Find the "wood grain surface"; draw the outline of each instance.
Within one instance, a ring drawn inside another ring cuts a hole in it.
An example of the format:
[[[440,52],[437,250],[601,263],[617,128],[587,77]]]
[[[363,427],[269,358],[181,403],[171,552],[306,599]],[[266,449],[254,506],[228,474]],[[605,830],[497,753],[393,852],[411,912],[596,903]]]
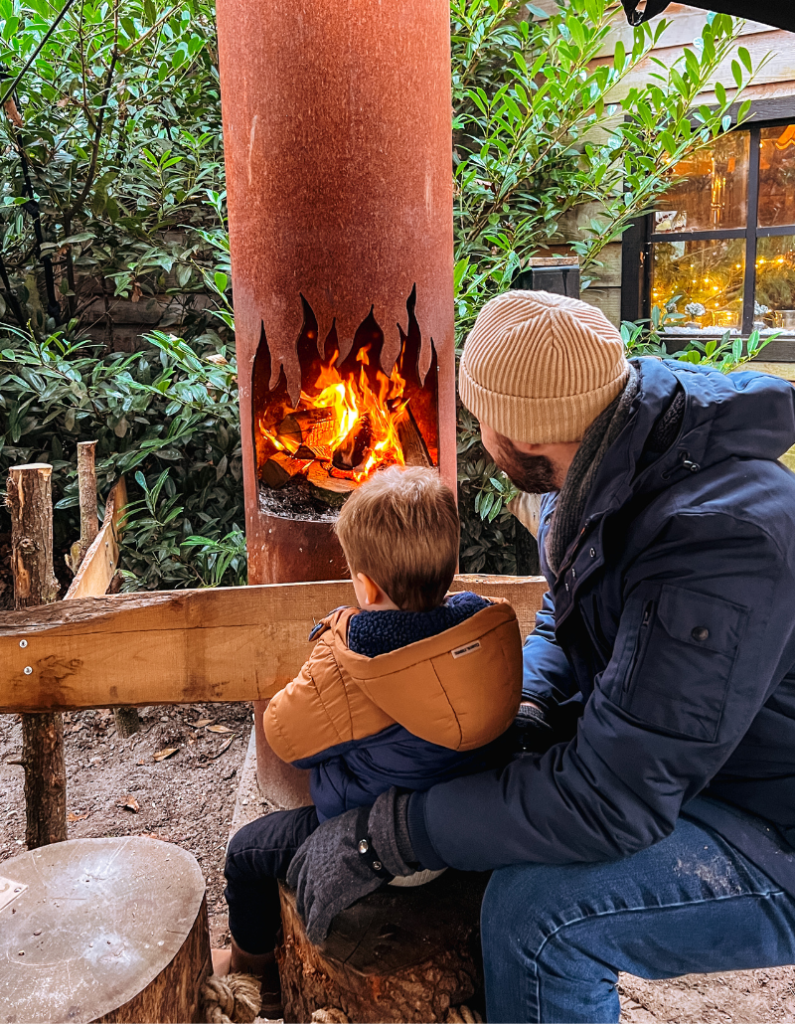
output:
[[[287,1021],[310,1022],[314,1011],[330,1007],[342,1011],[350,1021],[362,1022],[445,1022],[450,1008],[482,998],[482,968],[480,948],[479,912],[489,875],[448,871],[440,878],[420,888],[382,888],[338,914],[322,948],[308,941],[303,921],[297,911],[294,893],[282,884],[280,888],[284,942],[277,952]]]
[[[313,583],[107,596],[66,601],[45,607],[0,615],[0,713],[138,705],[261,700],[270,698],[296,675],[312,648],[307,638],[314,624],[332,610],[355,601],[350,582]],[[508,598],[516,609],[523,636],[531,631],[547,585],[541,577],[458,576],[452,589],[471,589],[485,596]]]
[[[3,863],[4,875],[28,888],[0,911],[0,1023],[68,1021],[80,1024],[97,1021],[150,1022],[191,1022],[197,1020],[199,990],[210,969],[204,879],[194,856],[172,844],[136,837],[73,840],[33,851]]]
[[[112,489],[108,498],[102,527],[88,549],[72,582],[65,596],[66,600],[100,596],[105,594],[118,568],[119,562],[119,553],[118,542],[120,537],[125,507],[127,503],[127,494],[125,481],[122,476]]]

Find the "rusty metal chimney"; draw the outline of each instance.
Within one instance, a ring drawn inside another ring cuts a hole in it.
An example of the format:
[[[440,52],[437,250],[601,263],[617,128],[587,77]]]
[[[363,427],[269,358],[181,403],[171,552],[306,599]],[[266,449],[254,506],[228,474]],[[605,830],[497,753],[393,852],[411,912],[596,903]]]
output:
[[[336,359],[335,366],[354,366],[357,346],[375,338],[385,376],[414,344],[418,387],[428,393],[413,401],[417,408],[434,408],[438,421],[425,437],[424,453],[454,488],[456,477],[449,0],[218,0],[217,13],[239,379],[250,583],[269,583],[345,577],[347,569],[333,533],[334,512],[309,519],[278,512],[279,492],[263,494],[262,403],[277,393],[292,410],[308,380],[303,356]],[[259,772],[264,792],[285,805],[301,801],[305,783],[272,756],[261,732],[261,707],[256,708]]]

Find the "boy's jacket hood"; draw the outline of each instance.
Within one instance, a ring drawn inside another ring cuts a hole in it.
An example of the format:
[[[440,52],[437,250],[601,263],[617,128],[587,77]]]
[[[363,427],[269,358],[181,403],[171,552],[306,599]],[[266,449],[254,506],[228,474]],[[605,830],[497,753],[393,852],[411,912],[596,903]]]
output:
[[[437,635],[373,658],[352,652],[347,645],[347,628],[351,610],[338,614],[332,627],[334,652],[340,666],[376,706],[413,734],[436,744],[454,749],[473,749],[500,735],[514,719],[516,711],[509,684],[505,691],[506,700],[500,701],[497,692],[499,684],[492,687],[491,680],[507,636],[515,632],[518,660],[513,668],[521,678],[521,638],[515,613],[508,601],[500,600],[493,603],[460,624]]]
[[[468,751],[484,746],[503,734],[514,720],[520,699],[522,671],[522,644],[516,614],[508,602],[497,600],[452,628],[389,653],[371,657],[351,652],[347,642],[348,626],[357,609],[339,609],[322,622],[326,626],[300,676],[271,701],[265,715],[266,736],[278,755],[288,761],[300,761],[320,752],[371,736],[397,723],[422,740],[453,750]]]

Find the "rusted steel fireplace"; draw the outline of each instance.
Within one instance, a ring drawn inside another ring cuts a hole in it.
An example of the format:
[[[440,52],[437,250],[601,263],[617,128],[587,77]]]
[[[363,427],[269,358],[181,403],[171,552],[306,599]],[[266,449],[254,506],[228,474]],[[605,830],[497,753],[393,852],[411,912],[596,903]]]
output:
[[[456,479],[449,0],[218,0],[218,26],[241,412],[250,582],[274,583],[343,578],[348,572],[332,526],[347,495],[383,465],[408,464],[435,465],[452,486]],[[294,803],[305,783],[274,760],[266,745],[256,708],[260,785],[277,802]]]

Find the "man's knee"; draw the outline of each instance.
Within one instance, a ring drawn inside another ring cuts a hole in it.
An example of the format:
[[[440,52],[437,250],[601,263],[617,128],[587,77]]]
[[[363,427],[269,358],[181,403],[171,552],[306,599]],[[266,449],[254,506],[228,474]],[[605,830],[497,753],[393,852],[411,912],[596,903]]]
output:
[[[527,948],[536,938],[538,946],[542,943],[555,911],[560,909],[566,897],[565,875],[555,866],[528,864],[496,870],[493,874],[484,897],[481,913],[481,923],[485,949],[487,944]]]

